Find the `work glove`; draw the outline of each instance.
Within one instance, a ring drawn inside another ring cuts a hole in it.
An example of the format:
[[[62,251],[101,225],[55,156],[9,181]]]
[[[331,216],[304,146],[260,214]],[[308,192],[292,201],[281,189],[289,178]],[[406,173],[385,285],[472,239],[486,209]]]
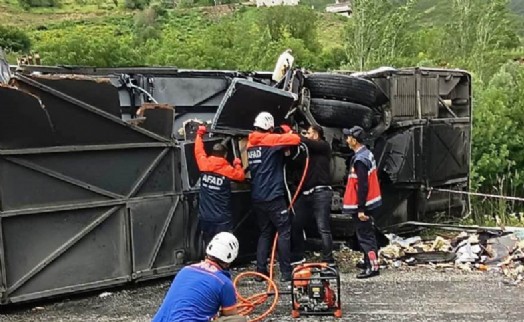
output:
[[[292,131],[291,127],[289,125],[283,124],[280,126],[284,133],[291,133]]]
[[[240,158],[235,158],[233,161],[233,166],[237,167],[238,166],[242,166],[242,163]]]
[[[200,125],[198,128],[197,133],[197,135],[201,135],[202,136],[206,134],[207,132],[207,130],[205,126],[204,125]]]

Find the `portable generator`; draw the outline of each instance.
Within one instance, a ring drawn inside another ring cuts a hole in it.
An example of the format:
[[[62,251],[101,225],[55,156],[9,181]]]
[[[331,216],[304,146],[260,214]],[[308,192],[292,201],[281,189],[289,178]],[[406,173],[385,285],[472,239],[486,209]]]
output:
[[[340,293],[340,276],[336,266],[325,263],[306,263],[296,267],[293,271],[292,282],[292,290],[291,294],[292,300],[292,317],[297,318],[302,315],[307,316],[333,316],[339,319],[342,315]]]

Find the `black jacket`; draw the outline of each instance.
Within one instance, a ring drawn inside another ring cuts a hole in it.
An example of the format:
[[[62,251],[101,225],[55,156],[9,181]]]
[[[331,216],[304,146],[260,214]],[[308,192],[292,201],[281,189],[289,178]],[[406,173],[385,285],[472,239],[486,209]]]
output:
[[[319,140],[317,141],[309,139],[305,137],[301,137],[301,142],[307,146],[309,154],[309,164],[307,173],[303,184],[302,191],[308,190],[317,186],[327,186],[331,184],[330,166],[331,158],[331,148],[329,143],[323,140]]]

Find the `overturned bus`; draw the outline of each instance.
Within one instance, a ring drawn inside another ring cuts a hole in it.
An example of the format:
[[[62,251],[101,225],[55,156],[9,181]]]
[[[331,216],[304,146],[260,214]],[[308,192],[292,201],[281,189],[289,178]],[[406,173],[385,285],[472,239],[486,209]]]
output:
[[[468,202],[464,197],[436,191],[428,192],[430,187],[467,190],[469,174],[471,119],[471,77],[466,71],[421,68],[381,69],[364,73],[294,73],[289,83],[275,84],[270,73],[254,72],[183,70],[172,68],[98,68],[22,66],[11,75],[9,83],[0,87],[0,303],[9,304],[103,288],[175,274],[183,265],[201,258],[202,244],[197,225],[199,177],[193,153],[196,120],[209,123],[212,131],[205,144],[223,142],[245,162],[245,136],[252,126],[254,116],[263,109],[273,113],[277,122],[291,123],[298,132],[312,124],[322,125],[333,150],[331,170],[335,194],[332,204],[332,226],[335,239],[347,239],[352,233],[350,218],[341,215],[341,200],[350,152],[344,142],[341,129],[355,125],[363,126],[370,134],[367,143],[376,155],[385,206],[376,223],[382,228],[408,220],[419,220],[437,215],[459,216],[468,210]],[[257,228],[250,207],[250,193],[248,181],[234,186],[233,202],[236,234],[240,239],[242,259],[251,259],[256,249]],[[315,230],[306,231],[310,238],[315,238]],[[289,171],[290,187],[293,182],[293,171]]]

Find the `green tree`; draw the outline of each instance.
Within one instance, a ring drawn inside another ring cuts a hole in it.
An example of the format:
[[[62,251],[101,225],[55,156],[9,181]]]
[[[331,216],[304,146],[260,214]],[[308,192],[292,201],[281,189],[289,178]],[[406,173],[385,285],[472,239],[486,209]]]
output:
[[[0,47],[10,51],[21,52],[28,52],[31,47],[31,43],[30,39],[27,34],[23,31],[13,26],[4,26],[0,25]]]
[[[184,68],[229,69],[252,70],[272,70],[277,59],[281,52],[288,48],[292,49],[296,58],[297,65],[315,69],[319,67],[320,50],[316,48],[311,49],[311,44],[295,36],[299,34],[296,29],[285,27],[279,37],[273,40],[266,28],[258,22],[258,16],[253,16],[251,11],[222,18],[214,23],[188,15],[171,17],[168,25],[164,27],[162,34],[158,41],[150,40],[142,47],[147,48],[146,63],[156,65],[171,65]],[[184,23],[184,29],[180,24],[170,25],[175,19]],[[206,24],[210,24],[204,29],[195,29]],[[316,41],[309,34],[309,41]]]
[[[35,49],[40,53],[44,64],[54,65],[59,64],[64,64],[106,67],[131,66],[134,65],[142,65],[143,63],[139,49],[135,46],[130,32],[126,32],[118,37],[114,37],[117,32],[116,27],[98,26],[89,26],[77,25],[65,30],[53,30],[46,32],[39,37],[39,41]]]
[[[165,14],[160,8],[156,6],[152,6],[136,13],[134,19],[134,25],[135,29],[134,32],[138,43],[143,43],[145,40],[153,38],[159,38],[161,32],[158,20],[160,18],[158,13]]]
[[[125,8],[133,10],[139,9],[141,10],[145,8],[149,5],[150,1],[151,0],[125,0],[124,3]]]
[[[314,50],[318,48],[318,38],[317,28],[318,14],[314,11],[308,8],[300,6],[274,6],[276,7],[262,8],[258,9],[258,18],[256,22],[261,32],[267,32],[272,41],[278,41],[283,38],[286,33],[292,38],[301,39],[307,48]]]
[[[29,10],[30,8],[37,7],[59,7],[61,4],[59,0],[18,0],[19,5],[26,10]]]
[[[476,0],[452,0],[449,21],[445,27],[445,34],[454,36],[443,38],[443,55],[454,61],[456,65],[475,71],[480,79],[487,80],[504,61],[499,59],[502,50],[511,50],[521,45],[519,38],[515,31],[515,18],[508,9],[508,0],[494,0],[490,1]]]
[[[524,125],[524,66],[511,62],[503,65],[500,69],[484,87],[478,79],[475,100],[473,131],[472,167],[472,188],[480,191],[505,195],[522,195],[524,182],[524,152],[522,148],[524,141],[524,133],[522,129]],[[501,201],[488,203],[488,211],[503,216],[508,210],[509,203]],[[483,216],[485,207],[480,207],[480,201],[477,200],[475,212]],[[478,221],[482,222],[483,218],[479,216]]]
[[[362,70],[367,68],[385,64],[394,65],[399,57],[404,57],[406,52],[409,52],[412,46],[411,31],[416,28],[417,15],[414,9],[418,0],[408,0],[402,3],[392,0],[352,0],[353,16],[348,21],[346,32],[347,42],[347,61],[350,69]]]

